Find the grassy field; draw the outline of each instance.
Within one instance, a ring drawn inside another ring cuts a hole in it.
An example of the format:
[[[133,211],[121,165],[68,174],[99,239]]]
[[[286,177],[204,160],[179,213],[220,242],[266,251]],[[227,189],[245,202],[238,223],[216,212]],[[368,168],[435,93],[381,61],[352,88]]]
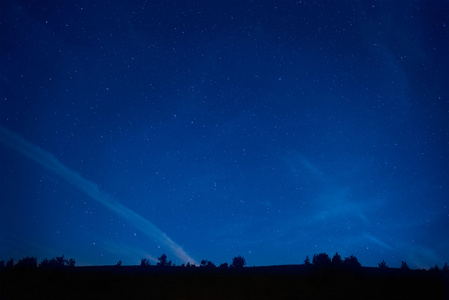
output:
[[[106,267],[79,267],[56,270],[49,270],[38,268],[22,270],[18,269],[4,270],[0,275],[0,299],[449,299],[449,278],[447,273],[414,270],[406,272],[396,269],[380,270],[376,268],[364,268],[357,270],[329,269],[316,269],[303,266],[288,266],[256,267],[237,269],[182,268],[178,267],[167,268],[149,267],[145,268],[130,266]]]

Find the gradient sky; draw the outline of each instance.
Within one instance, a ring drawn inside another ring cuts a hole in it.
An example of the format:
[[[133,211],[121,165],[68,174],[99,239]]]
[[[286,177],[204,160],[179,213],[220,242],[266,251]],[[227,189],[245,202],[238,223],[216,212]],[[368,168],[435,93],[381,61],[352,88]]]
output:
[[[383,258],[389,266],[398,267],[403,259],[413,268],[439,266],[449,261],[449,1],[107,1],[24,1],[4,0],[0,2],[0,260],[36,255],[39,260],[62,255],[75,258],[77,265],[138,264],[143,257],[155,261],[163,252],[177,264],[208,259],[215,263],[231,262],[233,257],[242,254],[250,265],[297,264],[316,253],[355,255],[364,266],[376,266]]]

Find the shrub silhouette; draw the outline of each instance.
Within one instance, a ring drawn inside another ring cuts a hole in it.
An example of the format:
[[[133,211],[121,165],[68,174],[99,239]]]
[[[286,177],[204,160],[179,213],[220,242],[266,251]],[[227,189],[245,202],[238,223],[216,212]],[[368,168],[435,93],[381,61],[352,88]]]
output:
[[[246,265],[246,261],[244,257],[240,256],[238,256],[233,258],[233,261],[230,267],[237,268],[242,268]]]
[[[388,266],[386,262],[384,261],[386,260],[383,260],[378,264],[379,268],[379,269],[383,270],[388,269]]]
[[[120,267],[122,265],[122,261],[120,259],[116,264],[115,266]]]
[[[218,267],[223,268],[228,268],[228,263],[227,262],[220,264],[220,266]]]
[[[315,253],[312,261],[314,266],[321,267],[331,266],[331,261],[329,257],[326,253],[321,253],[317,255]]]
[[[406,262],[404,261],[402,261],[401,266],[401,270],[410,270],[410,269]]]
[[[15,266],[15,267],[22,268],[36,268],[37,266],[37,258],[35,257],[26,257],[21,259],[20,259]]]
[[[162,254],[158,259],[159,260],[157,264],[158,267],[171,267],[173,265],[171,260],[167,262],[167,258],[166,254]]]

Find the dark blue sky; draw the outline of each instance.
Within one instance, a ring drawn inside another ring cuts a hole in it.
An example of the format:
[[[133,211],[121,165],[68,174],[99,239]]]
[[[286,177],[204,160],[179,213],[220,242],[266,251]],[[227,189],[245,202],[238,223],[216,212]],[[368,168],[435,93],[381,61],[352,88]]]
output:
[[[0,7],[0,259],[36,256],[40,260],[62,255],[75,258],[78,265],[125,264],[139,264],[141,257],[154,260],[163,253],[177,263],[207,259],[215,263],[230,262],[234,256],[243,255],[249,265],[295,264],[318,252],[354,254],[364,266],[375,266],[384,258],[389,265],[399,267],[402,259],[412,267],[428,267],[449,261],[449,1],[100,1],[25,1],[3,0]]]

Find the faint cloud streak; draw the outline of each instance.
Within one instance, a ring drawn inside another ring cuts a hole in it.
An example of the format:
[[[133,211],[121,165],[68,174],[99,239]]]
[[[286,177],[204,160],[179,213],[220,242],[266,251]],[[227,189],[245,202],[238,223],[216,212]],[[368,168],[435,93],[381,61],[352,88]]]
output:
[[[373,242],[381,246],[390,250],[393,250],[394,248],[386,243],[375,237],[365,232],[364,237]]]
[[[98,202],[121,217],[125,219],[149,238],[158,242],[170,250],[181,260],[184,262],[196,263],[196,261],[187,254],[182,248],[163,232],[148,220],[120,203],[108,194],[100,190],[96,184],[86,179],[74,171],[68,168],[57,159],[54,155],[27,141],[18,135],[0,125],[0,141],[6,145],[16,150],[41,165],[57,174]]]
[[[424,268],[428,268],[434,266],[429,263],[430,261],[435,262],[439,262],[443,263],[444,262],[443,258],[438,255],[435,251],[427,247],[420,245],[404,245],[404,247],[407,247],[407,260],[411,266],[415,267]]]
[[[294,152],[293,154],[288,156],[289,157],[284,158],[284,161],[290,168],[293,174],[296,175],[300,172],[300,168],[307,171],[312,175],[317,178],[321,178],[323,177],[323,173],[303,155],[302,154],[298,152]]]

